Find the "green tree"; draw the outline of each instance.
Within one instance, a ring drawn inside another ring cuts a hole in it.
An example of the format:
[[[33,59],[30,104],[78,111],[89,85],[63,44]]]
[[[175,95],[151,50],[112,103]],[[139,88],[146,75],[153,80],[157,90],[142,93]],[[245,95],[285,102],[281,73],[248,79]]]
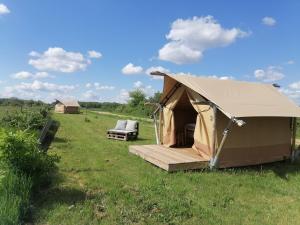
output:
[[[145,101],[146,101],[146,97],[145,93],[141,90],[140,89],[136,89],[136,90],[129,92],[129,95],[130,99],[128,103],[130,105],[128,106],[135,107],[139,106],[144,105]]]
[[[153,93],[155,94],[151,97],[149,97],[149,102],[154,103],[159,103],[160,99],[162,95],[162,93],[158,91],[159,92]]]

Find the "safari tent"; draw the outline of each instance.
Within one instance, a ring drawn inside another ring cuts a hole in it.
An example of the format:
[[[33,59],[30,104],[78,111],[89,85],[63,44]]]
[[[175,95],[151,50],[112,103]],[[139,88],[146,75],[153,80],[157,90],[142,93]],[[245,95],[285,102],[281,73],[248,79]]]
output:
[[[176,163],[184,165],[184,169],[188,168],[187,162],[205,162],[212,167],[224,168],[260,164],[283,160],[291,157],[295,141],[296,117],[300,117],[300,108],[291,101],[272,85],[268,84],[255,83],[190,76],[178,75],[170,75],[157,72],[152,74],[164,76],[163,92],[159,106],[156,111],[158,119],[156,124],[157,146],[151,146],[152,151],[146,146],[147,152],[140,147],[133,146],[130,151],[147,159],[147,154],[151,156],[149,161],[163,168],[160,164],[164,161],[168,170]],[[182,153],[182,148],[190,156],[197,156],[194,161],[190,159],[186,161],[182,160],[187,154],[177,155],[177,161],[173,158],[178,152]],[[166,151],[169,155],[169,160],[166,159]],[[153,155],[154,148],[157,154]],[[160,154],[157,149],[161,149]]]
[[[55,106],[55,112],[58,113],[62,113],[75,114],[80,113],[80,106],[78,102],[78,101],[71,99],[56,99]]]

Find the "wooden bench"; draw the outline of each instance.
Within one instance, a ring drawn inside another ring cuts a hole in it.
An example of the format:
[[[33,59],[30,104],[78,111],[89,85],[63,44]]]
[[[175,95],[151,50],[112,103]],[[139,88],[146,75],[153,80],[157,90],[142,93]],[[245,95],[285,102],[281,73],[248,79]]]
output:
[[[136,128],[132,130],[130,129],[111,129],[107,131],[107,137],[108,139],[123,140],[121,141],[135,140],[137,139],[139,132],[139,124],[136,120],[135,123],[136,121],[135,127]]]

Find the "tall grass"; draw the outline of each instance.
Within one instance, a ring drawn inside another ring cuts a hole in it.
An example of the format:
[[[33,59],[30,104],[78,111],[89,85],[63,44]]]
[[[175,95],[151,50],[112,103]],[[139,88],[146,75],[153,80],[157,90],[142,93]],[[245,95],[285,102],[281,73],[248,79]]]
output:
[[[20,224],[21,220],[24,218],[27,211],[29,207],[30,195],[32,184],[32,182],[30,178],[18,173],[11,171],[10,170],[2,180],[0,188],[0,225],[13,225]]]

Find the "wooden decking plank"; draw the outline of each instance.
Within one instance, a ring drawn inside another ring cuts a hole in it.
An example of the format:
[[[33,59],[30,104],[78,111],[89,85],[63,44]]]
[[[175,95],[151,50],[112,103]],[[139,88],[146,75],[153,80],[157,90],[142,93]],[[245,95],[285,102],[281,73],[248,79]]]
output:
[[[168,148],[163,146],[159,146],[163,152],[167,152],[167,154],[169,154],[173,157],[175,157],[181,160],[178,160],[181,162],[192,161],[190,162],[199,161],[199,159],[185,154],[178,151],[174,149],[175,150],[172,150]],[[158,146],[155,145],[151,145],[151,148],[154,149]]]
[[[191,150],[193,149],[171,149],[164,146],[156,145],[144,145],[142,146],[130,146],[129,149],[130,152],[139,156],[145,160],[165,170],[170,171],[186,170],[204,168],[208,166],[208,161],[202,158],[198,155]]]
[[[137,147],[135,147],[136,151],[141,152],[144,154],[147,154],[152,157],[157,157],[160,161],[164,161],[163,162],[168,164],[173,163],[179,163],[177,159],[174,159],[171,157],[168,156],[170,155],[166,155],[160,151],[157,151],[152,149],[147,146],[143,146],[143,148]]]
[[[157,147],[152,145],[150,146],[145,146],[152,151],[154,151],[158,153],[159,155],[163,155],[169,158],[174,160],[175,163],[182,163],[188,161],[194,161],[194,159],[186,158],[184,156],[176,154],[173,154],[174,152],[168,149],[162,148],[155,148]]]
[[[204,168],[206,168],[208,164],[209,163],[204,161],[201,161],[197,162],[192,162],[177,164],[171,164],[170,163],[169,168],[170,173],[171,171],[188,170]]]
[[[163,169],[169,171],[169,164],[164,162],[157,158],[153,157],[150,155],[141,151],[137,150],[133,147],[130,146],[130,150],[129,150],[130,152],[139,156],[143,159]]]

